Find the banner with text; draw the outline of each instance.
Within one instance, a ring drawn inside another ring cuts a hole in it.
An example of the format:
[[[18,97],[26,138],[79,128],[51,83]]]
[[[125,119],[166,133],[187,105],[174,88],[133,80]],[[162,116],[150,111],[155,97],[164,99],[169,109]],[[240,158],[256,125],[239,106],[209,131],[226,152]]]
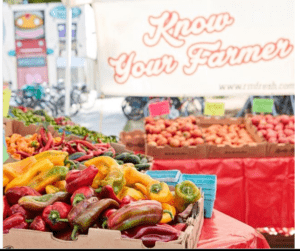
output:
[[[294,48],[295,44],[294,33],[294,0],[253,0],[249,1],[231,0],[131,0],[124,1],[99,0],[94,0],[93,6],[95,11],[98,43],[98,59],[100,83],[103,94],[137,96],[196,96],[250,94],[257,95],[283,95],[294,94]]]

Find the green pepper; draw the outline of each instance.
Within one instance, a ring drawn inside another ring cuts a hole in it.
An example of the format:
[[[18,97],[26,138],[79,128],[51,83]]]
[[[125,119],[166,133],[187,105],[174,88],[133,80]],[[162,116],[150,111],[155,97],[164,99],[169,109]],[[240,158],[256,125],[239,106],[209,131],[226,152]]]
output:
[[[189,204],[193,203],[199,200],[201,196],[200,190],[199,189],[194,183],[188,180],[187,180],[180,183],[175,186],[175,200],[174,198],[176,208],[179,212],[183,212]]]
[[[54,202],[59,201],[65,202],[69,200],[70,196],[70,194],[66,192],[56,192],[58,193],[50,194],[46,194],[42,196],[23,196],[23,197],[19,199],[18,204],[26,209],[30,211],[40,211],[42,210],[49,205],[53,204]]]

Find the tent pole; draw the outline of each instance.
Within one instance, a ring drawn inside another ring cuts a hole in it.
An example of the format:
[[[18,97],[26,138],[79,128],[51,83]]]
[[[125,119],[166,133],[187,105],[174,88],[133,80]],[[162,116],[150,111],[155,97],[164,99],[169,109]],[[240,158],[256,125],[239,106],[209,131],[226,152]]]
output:
[[[65,78],[65,115],[69,117],[70,111],[69,113],[70,104],[70,100],[71,80],[71,52],[72,32],[72,9],[68,4],[66,7],[67,16],[66,14],[66,52],[67,60],[66,58]]]

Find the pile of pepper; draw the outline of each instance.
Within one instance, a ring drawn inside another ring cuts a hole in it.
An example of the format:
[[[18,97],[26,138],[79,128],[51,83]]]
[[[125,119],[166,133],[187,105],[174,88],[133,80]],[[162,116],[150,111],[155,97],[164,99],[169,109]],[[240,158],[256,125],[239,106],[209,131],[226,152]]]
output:
[[[23,121],[26,126],[33,124],[40,124],[44,122],[47,122],[54,127],[55,130],[59,132],[65,131],[72,134],[79,136],[85,137],[86,135],[91,140],[95,142],[99,142],[99,140],[104,143],[109,142],[117,142],[117,139],[115,135],[106,136],[100,133],[90,130],[85,127],[80,126],[71,121],[69,117],[62,117],[54,118],[48,115],[45,111],[41,110],[36,110],[38,111],[31,110],[15,107],[10,107],[10,113],[14,116],[7,116],[7,118],[14,118],[18,120]]]
[[[153,247],[156,241],[166,242],[178,239],[187,226],[187,217],[195,217],[199,214],[198,201],[201,195],[195,184],[189,181],[185,181],[177,185],[174,192],[171,192],[167,184],[154,180],[148,175],[139,172],[131,162],[119,166],[117,161],[108,156],[101,156],[85,161],[83,170],[71,170],[64,164],[68,162],[67,152],[51,151],[46,151],[18,162],[4,167],[4,174],[6,178],[3,215],[4,220],[3,227],[4,233],[8,233],[11,228],[31,229],[41,231],[52,231],[56,237],[66,240],[75,240],[79,234],[87,234],[89,228],[103,228],[121,231],[124,238],[141,239],[146,247]]]

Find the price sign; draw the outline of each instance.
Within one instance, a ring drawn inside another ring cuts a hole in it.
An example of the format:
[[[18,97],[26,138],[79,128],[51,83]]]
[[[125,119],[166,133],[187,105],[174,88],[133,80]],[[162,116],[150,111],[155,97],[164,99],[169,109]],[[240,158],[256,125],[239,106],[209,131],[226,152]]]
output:
[[[155,117],[155,116],[159,116],[167,114],[171,113],[170,112],[170,108],[169,101],[161,101],[163,102],[158,102],[151,104],[149,104],[149,108],[150,116]]]
[[[3,116],[7,117],[9,108],[9,104],[11,96],[11,90],[10,90],[7,88],[6,87],[3,91]]]
[[[216,103],[210,102],[205,102],[205,104],[204,115],[215,116],[223,116],[225,113],[225,104],[220,102]]]
[[[272,99],[266,99],[254,98],[253,102],[252,111],[258,113],[271,113],[273,108],[274,100]]]

